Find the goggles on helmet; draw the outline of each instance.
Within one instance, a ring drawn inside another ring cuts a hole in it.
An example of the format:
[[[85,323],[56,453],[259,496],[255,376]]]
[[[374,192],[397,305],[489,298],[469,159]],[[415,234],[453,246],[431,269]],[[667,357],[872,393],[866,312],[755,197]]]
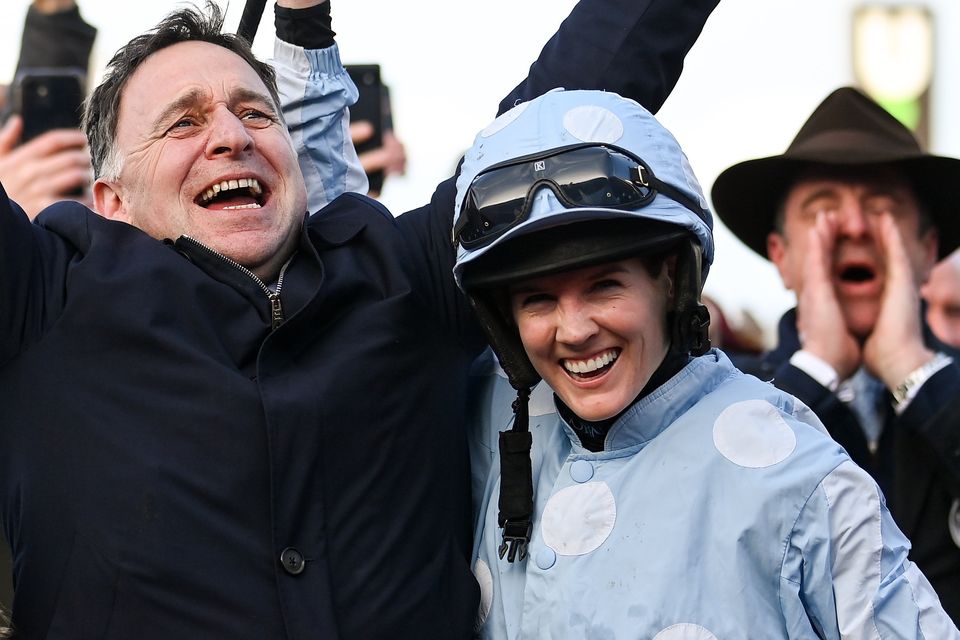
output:
[[[597,144],[576,144],[496,164],[479,173],[468,188],[452,236],[467,250],[485,246],[507,231],[528,218],[532,201],[528,196],[541,186],[549,188],[566,207],[593,207],[611,209],[636,209],[648,205],[660,192],[704,219],[706,215],[694,200],[676,188],[657,179],[644,161],[628,151],[613,145]]]

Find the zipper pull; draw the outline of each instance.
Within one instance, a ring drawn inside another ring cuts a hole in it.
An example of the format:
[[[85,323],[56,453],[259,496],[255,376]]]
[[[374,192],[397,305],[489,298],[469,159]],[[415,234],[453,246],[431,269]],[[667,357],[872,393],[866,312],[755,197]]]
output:
[[[271,308],[271,330],[276,330],[284,321],[284,315],[279,294],[275,292],[271,292],[268,297]]]

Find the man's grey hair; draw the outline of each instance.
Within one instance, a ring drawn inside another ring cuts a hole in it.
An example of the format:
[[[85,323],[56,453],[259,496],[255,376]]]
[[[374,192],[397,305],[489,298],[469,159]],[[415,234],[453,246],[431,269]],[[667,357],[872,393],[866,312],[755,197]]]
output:
[[[201,41],[221,46],[236,54],[249,64],[265,84],[280,114],[280,105],[274,69],[268,64],[257,59],[244,39],[236,35],[222,32],[225,15],[218,5],[209,0],[204,10],[194,6],[178,10],[168,15],[152,30],[134,38],[119,50],[108,63],[104,78],[87,100],[83,120],[83,127],[88,140],[95,178],[117,179],[121,170],[122,160],[115,143],[120,101],[126,82],[150,55],[171,45],[189,41]]]

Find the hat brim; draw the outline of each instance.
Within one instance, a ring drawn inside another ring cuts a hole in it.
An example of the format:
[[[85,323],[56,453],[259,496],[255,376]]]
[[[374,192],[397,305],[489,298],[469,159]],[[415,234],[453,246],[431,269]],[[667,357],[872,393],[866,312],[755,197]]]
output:
[[[463,284],[466,289],[496,287],[529,279],[643,255],[653,255],[666,251],[683,239],[693,237],[687,229],[674,224],[633,217],[583,221],[555,226],[534,233],[522,235],[492,249],[465,267],[463,273]]]
[[[941,260],[960,246],[960,213],[953,191],[960,182],[960,160],[952,158],[924,154],[913,158],[887,159],[870,162],[854,161],[838,158],[807,159],[780,155],[746,161],[728,168],[717,177],[710,193],[715,214],[732,233],[757,254],[766,258],[767,236],[773,231],[776,214],[793,182],[802,171],[812,166],[868,166],[890,165],[902,169],[914,186],[918,198],[927,211],[938,231],[939,241],[938,253]]]

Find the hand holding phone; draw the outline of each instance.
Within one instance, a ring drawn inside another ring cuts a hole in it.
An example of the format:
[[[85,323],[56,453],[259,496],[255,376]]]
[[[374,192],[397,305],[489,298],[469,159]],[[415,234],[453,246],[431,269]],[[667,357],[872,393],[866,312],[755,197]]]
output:
[[[358,89],[359,95],[357,102],[350,109],[350,116],[351,122],[367,121],[374,127],[372,136],[356,145],[356,149],[359,154],[383,147],[383,134],[385,126],[384,101],[385,95],[380,73],[380,66],[376,64],[344,65]],[[376,194],[381,190],[385,174],[381,168],[367,173],[370,191]]]
[[[13,115],[0,130],[0,181],[10,197],[21,205],[31,218],[51,203],[65,199],[84,199],[92,179],[91,165],[85,137],[79,127],[84,94],[82,76],[78,71],[59,70],[30,70],[19,74],[12,91]]]
[[[21,141],[26,142],[49,130],[58,129],[80,129],[85,91],[85,81],[83,72],[69,68],[26,69],[15,78],[12,92],[13,102],[13,112],[22,116],[24,125]]]

